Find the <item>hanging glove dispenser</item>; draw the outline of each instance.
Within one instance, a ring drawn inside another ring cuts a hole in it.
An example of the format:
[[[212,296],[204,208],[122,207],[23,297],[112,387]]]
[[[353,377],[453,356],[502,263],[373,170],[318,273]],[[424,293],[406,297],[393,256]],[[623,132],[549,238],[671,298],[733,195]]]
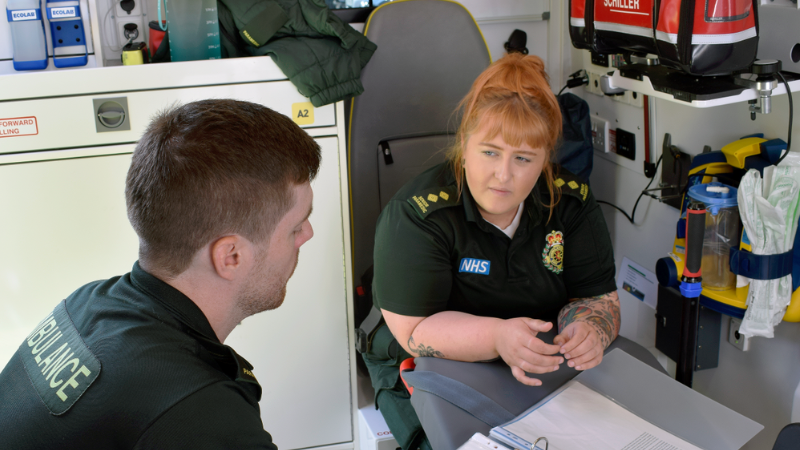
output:
[[[54,60],[54,65],[58,68],[82,66],[86,65],[88,61],[88,51],[82,19],[80,6],[74,1],[47,1],[47,16],[50,23]]]

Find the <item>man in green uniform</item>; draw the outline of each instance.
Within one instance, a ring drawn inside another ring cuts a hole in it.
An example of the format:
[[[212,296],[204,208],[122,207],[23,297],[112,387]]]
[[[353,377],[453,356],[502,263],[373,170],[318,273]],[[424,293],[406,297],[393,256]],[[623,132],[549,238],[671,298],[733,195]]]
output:
[[[310,184],[320,165],[320,147],[291,120],[258,104],[229,100],[208,100],[188,104],[165,112],[154,119],[135,149],[125,188],[129,218],[140,239],[140,255],[130,274],[84,285],[57,306],[22,343],[0,375],[0,449],[153,449],[276,449],[269,434],[262,428],[258,403],[262,392],[251,365],[223,342],[236,325],[250,315],[278,307],[284,299],[286,284],[296,266],[299,247],[314,235],[308,221],[313,197]]]

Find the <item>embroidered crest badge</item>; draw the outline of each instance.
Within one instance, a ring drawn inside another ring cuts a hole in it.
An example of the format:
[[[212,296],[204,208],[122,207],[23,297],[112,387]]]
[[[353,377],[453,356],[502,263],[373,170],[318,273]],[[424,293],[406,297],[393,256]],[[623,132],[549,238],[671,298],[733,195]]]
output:
[[[554,230],[546,236],[546,244],[542,253],[543,262],[546,268],[554,273],[559,274],[563,271],[563,266],[564,240],[562,232]]]

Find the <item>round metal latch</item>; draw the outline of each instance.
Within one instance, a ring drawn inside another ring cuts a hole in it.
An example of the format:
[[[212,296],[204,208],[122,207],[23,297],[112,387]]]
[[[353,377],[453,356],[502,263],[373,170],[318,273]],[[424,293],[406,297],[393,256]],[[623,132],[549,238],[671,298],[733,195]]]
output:
[[[752,64],[751,71],[760,77],[765,76],[770,76],[776,73],[781,71],[782,67],[781,61],[777,60],[757,60]]]
[[[100,123],[107,128],[118,128],[125,120],[125,111],[121,104],[114,101],[107,101],[100,105],[97,111],[97,116]]]

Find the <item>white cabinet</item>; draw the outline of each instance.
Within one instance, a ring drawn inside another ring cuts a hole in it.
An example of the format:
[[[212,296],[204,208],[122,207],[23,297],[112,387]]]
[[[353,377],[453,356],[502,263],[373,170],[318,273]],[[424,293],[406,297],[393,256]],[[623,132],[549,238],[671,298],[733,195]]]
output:
[[[26,335],[61,300],[86,282],[127,273],[137,258],[138,240],[127,219],[123,188],[132,150],[154,113],[172,104],[206,98],[235,98],[259,103],[299,120],[322,147],[322,167],[313,183],[314,203],[310,219],[315,237],[301,248],[298,267],[288,285],[286,300],[280,308],[246,319],[225,341],[255,366],[254,371],[264,390],[261,405],[263,423],[281,450],[327,446],[354,448],[355,371],[352,336],[349,224],[343,109],[341,103],[314,109],[276,69],[269,58],[249,58],[261,61],[231,60],[140,66],[129,72],[126,67],[71,71],[69,75],[56,72],[4,76],[3,86],[18,85],[18,89],[0,90],[0,120],[30,116],[36,119],[35,134],[0,137],[0,347],[0,367],[6,363]],[[131,130],[96,132],[94,118],[94,98],[126,97]],[[53,86],[80,72],[80,85],[69,84],[68,95],[54,96]],[[115,76],[118,89],[109,90],[109,76]],[[30,96],[41,85],[44,99]],[[270,81],[262,81],[264,74],[270,75]]]

